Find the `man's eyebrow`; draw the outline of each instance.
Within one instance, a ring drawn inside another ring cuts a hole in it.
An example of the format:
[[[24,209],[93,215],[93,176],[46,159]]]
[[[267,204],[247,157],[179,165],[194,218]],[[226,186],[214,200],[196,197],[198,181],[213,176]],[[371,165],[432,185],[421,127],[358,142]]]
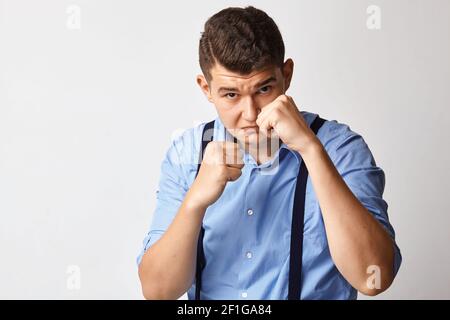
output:
[[[276,78],[273,76],[271,76],[271,77],[256,84],[255,87],[261,87],[268,84],[269,83],[273,82],[271,81],[276,81]],[[223,91],[225,91],[229,92],[229,91],[233,92],[237,92],[239,91],[237,88],[233,87],[220,87],[218,90],[219,93]]]
[[[268,84],[269,83],[273,82],[271,81],[276,81],[276,78],[273,76],[271,76],[271,77],[265,80],[258,83],[257,83],[255,87],[261,87]]]
[[[218,90],[219,93],[223,91],[233,91],[237,92],[238,90],[237,88],[231,87],[220,87]]]

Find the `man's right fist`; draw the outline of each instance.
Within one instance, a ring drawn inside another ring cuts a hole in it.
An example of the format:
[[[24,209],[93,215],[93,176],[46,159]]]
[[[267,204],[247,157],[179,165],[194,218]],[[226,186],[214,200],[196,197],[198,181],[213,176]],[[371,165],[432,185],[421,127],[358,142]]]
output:
[[[242,169],[244,165],[243,160],[243,154],[237,143],[225,141],[210,141],[204,152],[204,156],[201,165],[200,170],[189,192],[191,200],[195,205],[205,209],[216,201],[221,195],[228,181],[235,181],[240,177]]]

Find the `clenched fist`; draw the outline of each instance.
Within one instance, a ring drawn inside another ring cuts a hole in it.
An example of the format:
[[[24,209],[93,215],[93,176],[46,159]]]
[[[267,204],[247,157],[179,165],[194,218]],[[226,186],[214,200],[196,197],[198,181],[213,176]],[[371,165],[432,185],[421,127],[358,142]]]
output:
[[[205,209],[216,201],[221,195],[228,181],[236,181],[241,175],[241,170],[244,166],[243,159],[243,154],[237,143],[225,141],[212,141],[207,146],[205,150],[203,160],[201,164],[200,170],[190,190],[190,198],[194,205]]]

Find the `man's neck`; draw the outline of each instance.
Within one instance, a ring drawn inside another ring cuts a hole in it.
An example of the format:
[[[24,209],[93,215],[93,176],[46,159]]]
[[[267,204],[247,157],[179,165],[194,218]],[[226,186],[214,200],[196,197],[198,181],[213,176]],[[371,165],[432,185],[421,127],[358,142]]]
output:
[[[281,146],[282,142],[280,139],[276,138],[274,139],[260,139],[265,141],[259,141],[259,143],[251,145],[250,143],[246,145],[246,151],[254,158],[258,165],[263,164],[273,159],[274,156]]]

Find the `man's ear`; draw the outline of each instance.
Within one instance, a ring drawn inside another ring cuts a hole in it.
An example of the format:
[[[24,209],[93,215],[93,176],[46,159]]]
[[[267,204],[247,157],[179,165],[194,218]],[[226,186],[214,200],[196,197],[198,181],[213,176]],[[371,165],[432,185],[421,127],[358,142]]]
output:
[[[213,103],[212,97],[210,91],[209,85],[207,81],[203,75],[197,75],[197,79],[196,77],[197,83],[207,98],[209,102]]]
[[[291,79],[292,79],[294,64],[293,60],[290,58],[288,59],[287,59],[283,66],[284,87],[284,89],[285,93],[286,92],[290,86]]]

